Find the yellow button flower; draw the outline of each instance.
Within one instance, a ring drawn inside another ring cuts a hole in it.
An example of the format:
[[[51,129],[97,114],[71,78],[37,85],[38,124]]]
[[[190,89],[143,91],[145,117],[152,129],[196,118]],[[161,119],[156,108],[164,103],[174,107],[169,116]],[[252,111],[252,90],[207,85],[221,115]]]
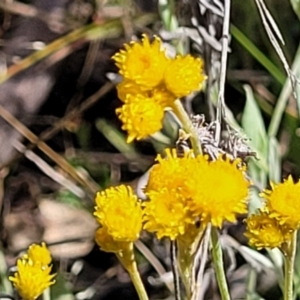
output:
[[[244,173],[239,167],[240,161],[238,160],[231,162],[228,158],[224,159],[220,157],[215,161],[208,162],[206,157],[199,155],[196,159],[201,162],[201,168],[197,168],[187,180],[187,184],[191,192],[191,197],[188,201],[188,205],[194,216],[199,217],[202,222],[207,223],[211,222],[214,226],[218,227],[222,226],[223,221],[235,222],[237,214],[242,214],[247,212],[247,206],[248,190],[250,183],[245,177]]]
[[[27,254],[28,258],[32,260],[33,261],[38,261],[43,265],[48,265],[51,263],[52,257],[51,259],[51,254],[46,245],[43,241],[41,244],[42,245],[32,244],[29,248]]]
[[[127,131],[128,135],[127,142],[129,143],[136,139],[138,140],[143,139],[159,131],[162,127],[162,122],[164,115],[164,110],[162,106],[153,99],[146,96],[142,94],[135,95],[127,94],[126,103],[120,108],[116,109],[116,113],[123,124],[122,129]]]
[[[178,236],[184,234],[189,223],[193,223],[193,219],[189,213],[188,209],[186,205],[186,199],[183,198],[181,194],[174,189],[170,190],[165,188],[159,191],[151,191],[146,193],[150,200],[144,202],[144,220],[145,222],[144,229],[150,232],[154,232],[157,234],[157,238],[167,237],[174,241]]]
[[[119,99],[123,102],[126,102],[126,99],[128,94],[130,95],[143,94],[143,92],[140,87],[139,85],[138,85],[134,82],[130,80],[124,80],[116,86]],[[147,93],[146,95],[148,96]]]
[[[52,266],[50,265],[51,261],[51,255],[44,242],[42,246],[34,244],[30,246],[28,252],[18,259],[17,264],[17,271],[14,275],[9,277],[9,279],[17,290],[21,297],[25,300],[33,300],[38,298],[43,292],[46,289],[55,283],[53,279],[57,274],[51,274]]]
[[[260,196],[266,199],[266,207],[270,212],[271,216],[277,218],[281,224],[285,223],[289,226],[295,230],[299,228],[300,224],[300,203],[299,199],[300,191],[300,182],[294,183],[291,174],[283,183],[277,184],[271,183],[271,190],[265,190]]]
[[[258,250],[264,248],[273,248],[280,247],[283,243],[291,240],[293,231],[286,226],[279,223],[279,221],[272,217],[266,212],[260,211],[259,214],[249,216],[245,221],[247,225],[247,229],[246,230],[245,235],[249,240],[250,245],[257,248]]]
[[[142,210],[141,205],[136,195],[134,195],[131,187],[123,185],[116,187],[112,187],[97,193],[96,199],[95,216],[99,222],[107,231],[107,232],[114,240],[122,242],[133,242],[138,239],[142,228]]]
[[[176,149],[165,149],[166,157],[164,158],[159,154],[156,159],[158,162],[158,164],[154,165],[151,170],[149,174],[149,179],[145,191],[159,191],[165,188],[169,190],[175,189],[181,192],[182,196],[186,198],[190,197],[189,191],[186,186],[187,182],[190,172],[195,172],[196,169],[195,166],[196,161],[193,157],[193,153],[189,152],[185,153],[184,157],[178,157],[177,154]]]
[[[150,90],[157,86],[162,82],[165,70],[169,62],[164,50],[162,48],[161,40],[156,36],[151,44],[147,35],[144,35],[141,43],[133,41],[129,44],[124,44],[125,50],[121,50],[112,57],[115,61],[121,75],[126,79],[131,80],[140,86],[144,90]]]
[[[201,89],[203,81],[207,78],[203,73],[203,61],[199,58],[195,58],[190,55],[183,56],[179,55],[173,60],[171,62],[166,70],[164,79],[167,89],[174,94],[178,98],[189,95],[191,92],[196,91]]]

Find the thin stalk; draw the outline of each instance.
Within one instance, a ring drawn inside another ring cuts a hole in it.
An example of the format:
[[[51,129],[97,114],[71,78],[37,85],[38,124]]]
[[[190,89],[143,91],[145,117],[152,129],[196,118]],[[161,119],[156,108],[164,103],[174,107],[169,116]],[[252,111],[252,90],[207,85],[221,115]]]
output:
[[[293,287],[294,267],[295,257],[296,253],[297,239],[297,231],[295,231],[293,235],[292,239],[288,247],[287,254],[286,252],[284,256],[285,258],[285,277],[284,296],[284,300],[293,300]]]
[[[222,250],[219,239],[217,229],[214,227],[212,227],[211,232],[212,253],[213,262],[216,274],[218,285],[220,291],[221,297],[222,300],[231,300],[228,288],[224,270],[223,259],[222,254]]]
[[[135,288],[140,300],[148,300],[148,297],[146,292],[142,281],[135,262],[133,262],[132,267],[127,270],[129,274]]]
[[[219,87],[217,107],[216,118],[218,126],[216,127],[215,138],[218,143],[220,142],[221,134],[221,130],[222,116],[225,117],[225,84],[227,68],[228,52],[229,47],[228,44],[229,34],[230,18],[230,14],[231,0],[224,0],[224,13],[222,33],[222,46],[221,61],[219,81]]]
[[[287,103],[292,92],[292,87],[290,81],[287,79],[284,84],[279,97],[277,101],[276,106],[273,112],[268,130],[268,134],[270,137],[272,136],[276,137],[281,121],[282,118],[286,108]],[[299,43],[298,47],[294,60],[292,67],[292,71],[298,76],[299,76],[300,70],[300,45]],[[299,103],[298,106],[298,111],[300,110],[299,107]]]
[[[171,267],[173,275],[174,280],[175,296],[175,300],[181,300],[180,291],[180,282],[178,270],[178,267],[176,263],[177,262],[176,259],[177,253],[176,255],[177,249],[176,243],[175,241],[171,241],[170,247],[171,259]]]
[[[133,243],[129,243],[127,247],[121,252],[116,254],[120,262],[129,274],[132,282],[138,295],[140,300],[149,300],[149,299],[145,290],[145,288],[140,276],[135,259],[133,247]]]
[[[202,154],[202,150],[197,131],[195,127],[193,125],[187,113],[183,107],[180,101],[181,100],[176,99],[172,107],[173,111],[181,122],[183,127],[183,128],[187,134],[190,134],[190,138],[192,145],[192,147],[196,155],[201,154]]]

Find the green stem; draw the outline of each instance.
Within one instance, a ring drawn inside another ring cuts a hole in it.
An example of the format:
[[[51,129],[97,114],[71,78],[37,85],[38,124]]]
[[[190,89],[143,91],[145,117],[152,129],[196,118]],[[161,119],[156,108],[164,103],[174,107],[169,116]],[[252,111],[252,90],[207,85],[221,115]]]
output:
[[[268,130],[268,133],[269,137],[276,136],[278,132],[279,127],[281,123],[281,120],[285,111],[287,103],[292,92],[292,88],[289,79],[286,79],[286,80],[280,94],[273,112]],[[299,43],[298,47],[294,60],[292,67],[292,70],[296,76],[299,75],[300,71],[300,45]],[[299,103],[298,105],[298,111],[299,109]]]
[[[133,243],[129,243],[127,248],[123,249],[123,251],[119,253],[115,253],[118,258],[120,262],[127,271],[129,274],[135,288],[140,300],[149,300],[149,299],[145,290],[145,288],[138,271],[137,266],[134,255],[133,247]]]
[[[221,298],[223,300],[231,300],[226,280],[223,263],[222,250],[218,236],[217,228],[213,227],[212,226],[211,232],[212,252],[213,261],[217,279],[218,285],[220,290]]]
[[[178,239],[177,241],[178,253],[178,263],[183,284],[185,288],[186,292],[187,299],[190,299],[191,293],[191,274],[192,264],[194,259],[194,255],[191,255],[190,247],[185,244],[182,240]]]
[[[174,112],[181,122],[184,130],[187,134],[190,134],[190,138],[192,145],[193,150],[194,150],[196,155],[201,154],[202,154],[202,150],[198,135],[196,128],[192,124],[191,120],[183,107],[180,101],[181,100],[176,99],[174,103],[172,107],[172,108]]]
[[[284,300],[293,300],[293,287],[294,267],[295,257],[296,253],[297,239],[297,231],[295,231],[293,235],[292,239],[288,247],[288,249],[284,256],[285,256],[285,277],[284,296]]]

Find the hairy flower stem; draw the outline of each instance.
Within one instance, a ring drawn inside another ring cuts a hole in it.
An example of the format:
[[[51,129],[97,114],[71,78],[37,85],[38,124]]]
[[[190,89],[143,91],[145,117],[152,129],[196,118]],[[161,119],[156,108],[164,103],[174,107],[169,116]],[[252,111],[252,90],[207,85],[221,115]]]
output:
[[[179,240],[177,241],[178,253],[178,262],[179,268],[184,286],[185,287],[187,299],[190,299],[191,293],[191,270],[194,257],[195,256],[191,255],[190,247],[187,247],[187,246],[183,241]]]
[[[177,99],[174,103],[172,107],[173,110],[175,114],[181,122],[183,127],[183,128],[187,134],[190,134],[190,138],[192,145],[192,147],[196,155],[201,154],[202,154],[202,150],[197,131],[194,127],[188,115],[184,109],[180,101],[180,100]]]
[[[219,289],[220,289],[221,299],[224,300],[231,300],[226,280],[224,269],[222,253],[222,250],[218,236],[217,228],[213,227],[212,226],[211,232],[212,252],[212,256],[215,270]]]
[[[137,266],[134,255],[133,247],[133,243],[129,243],[127,248],[122,250],[123,251],[116,254],[119,260],[122,265],[127,271],[129,274],[135,288],[140,300],[149,300],[139,273],[137,267]]]
[[[285,263],[285,272],[284,293],[284,300],[290,300],[294,299],[293,296],[293,286],[294,266],[296,252],[297,240],[297,231],[294,232],[294,233],[291,241],[287,248],[287,251],[284,251]]]

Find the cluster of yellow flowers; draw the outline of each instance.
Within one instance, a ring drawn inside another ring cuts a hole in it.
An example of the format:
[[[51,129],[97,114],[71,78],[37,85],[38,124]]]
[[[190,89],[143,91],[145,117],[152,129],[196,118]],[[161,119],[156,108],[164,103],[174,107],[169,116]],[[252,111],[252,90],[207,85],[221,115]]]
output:
[[[246,220],[247,228],[246,235],[249,239],[249,244],[259,249],[264,248],[271,248],[280,247],[285,243],[291,242],[292,233],[300,227],[300,203],[298,199],[300,192],[300,182],[295,183],[290,175],[283,183],[277,184],[271,183],[271,190],[266,190],[259,195],[265,199],[264,205],[257,214],[249,216]]]
[[[224,221],[235,222],[237,214],[247,213],[248,188],[250,183],[246,178],[242,167],[241,169],[239,160],[233,161],[221,157],[215,161],[210,161],[203,155],[194,156],[192,152],[185,153],[184,157],[178,157],[175,149],[167,149],[165,159],[158,155],[157,159],[158,163],[151,169],[148,182],[145,191],[149,199],[142,204],[133,193],[130,187],[122,186],[111,188],[97,194],[95,215],[102,227],[96,232],[96,241],[103,250],[115,252],[121,250],[124,242],[132,242],[138,239],[141,229],[156,233],[158,238],[167,237],[173,240],[180,238],[186,238],[193,241],[197,233],[196,221],[201,221],[204,225],[211,222],[214,226],[221,227]]]
[[[157,155],[157,164],[151,169],[145,190],[148,200],[141,202],[129,186],[113,187],[97,194],[95,215],[101,226],[96,233],[96,241],[103,250],[119,253],[127,246],[138,239],[142,229],[156,234],[159,239],[165,237],[172,240],[181,239],[192,242],[199,231],[197,224],[201,223],[203,229],[209,223],[220,229],[225,221],[235,222],[238,215],[247,213],[250,181],[246,175],[246,168],[240,159],[231,160],[225,155],[213,160],[204,155],[195,155],[191,149],[179,157],[175,149],[166,149],[164,157]],[[203,61],[188,55],[168,58],[159,38],[155,37],[152,44],[145,34],[141,43],[135,42],[125,44],[125,48],[113,56],[123,80],[117,87],[119,97],[125,103],[116,111],[123,124],[123,129],[128,130],[128,142],[144,138],[160,129],[164,111],[167,106],[175,111],[174,100],[199,89],[206,77],[202,74]],[[300,203],[294,199],[300,193],[300,183],[295,184],[290,176],[283,184],[272,184],[272,189],[264,191],[260,196],[266,199],[265,204],[258,214],[249,216],[246,220],[247,230],[245,234],[249,239],[249,243],[257,248],[278,247],[291,240],[292,233],[300,227]]]
[[[118,96],[124,103],[122,107],[116,110],[118,115],[123,124],[122,128],[128,132],[127,142],[131,142],[135,139],[140,140],[158,131],[162,128],[162,121],[164,114],[164,110],[168,107],[172,107],[175,100],[200,89],[205,78],[203,74],[203,61],[199,58],[195,58],[189,55],[183,56],[179,55],[174,58],[168,58],[166,52],[162,47],[161,40],[156,36],[151,44],[147,35],[143,35],[142,43],[134,42],[125,45],[125,50],[122,50],[113,56],[120,73],[123,78],[122,82],[117,86]]]
[[[28,252],[18,259],[17,264],[17,271],[14,275],[9,277],[9,279],[17,290],[21,297],[25,300],[33,300],[38,298],[43,292],[43,291],[56,282],[52,279],[55,277],[55,274],[51,274],[52,269],[51,260],[51,255],[44,242],[41,245],[33,244],[29,247]]]

